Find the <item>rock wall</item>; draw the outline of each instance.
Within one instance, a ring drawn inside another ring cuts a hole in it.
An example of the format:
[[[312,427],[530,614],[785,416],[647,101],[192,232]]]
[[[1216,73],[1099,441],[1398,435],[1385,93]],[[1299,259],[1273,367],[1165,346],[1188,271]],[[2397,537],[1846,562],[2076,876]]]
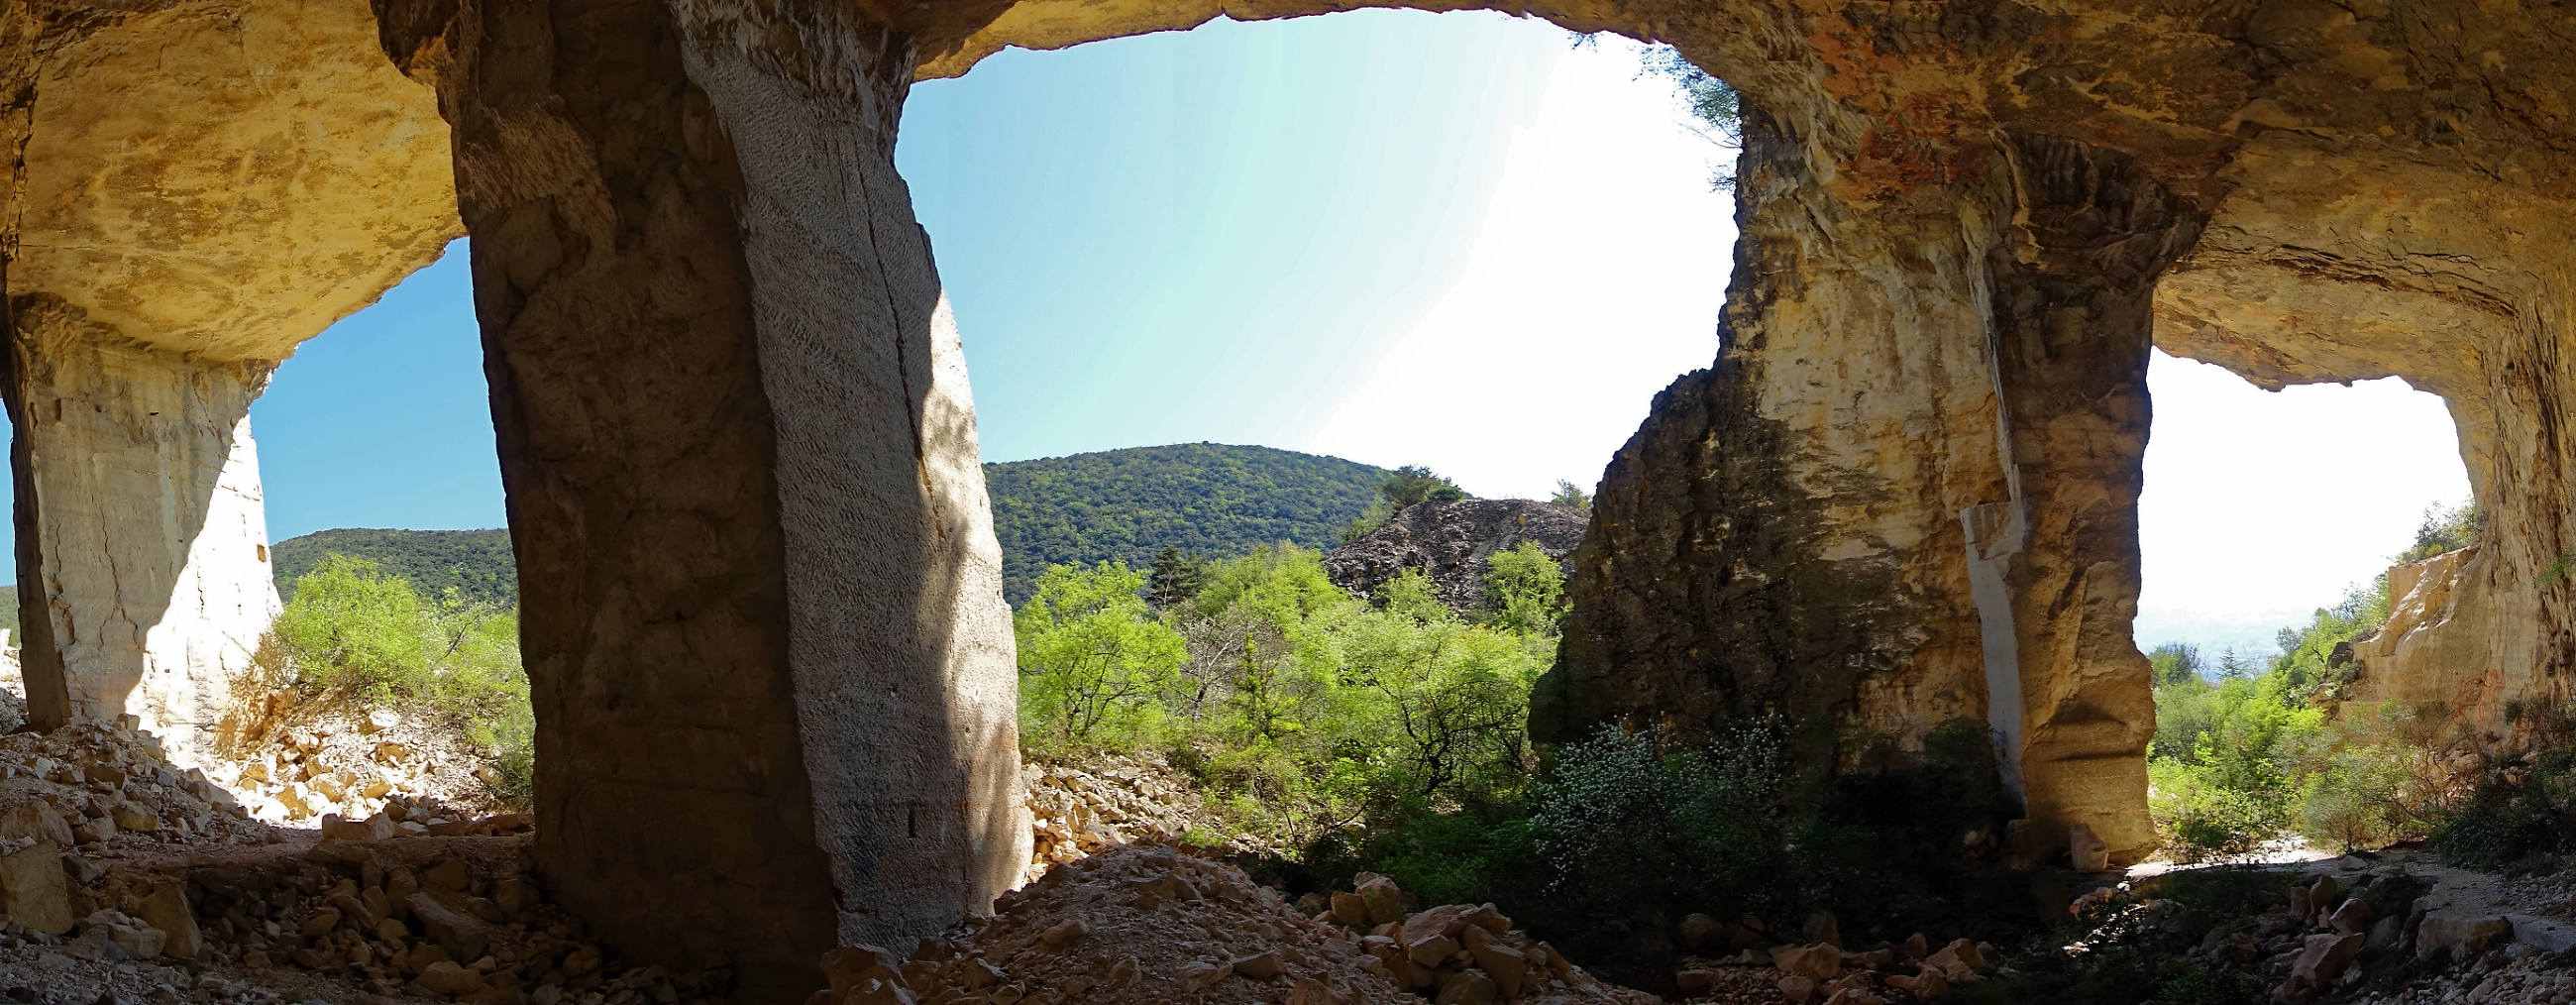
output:
[[[2148,415],[2144,384],[2152,276],[2188,242],[2198,220],[2121,155],[2041,136],[1959,152],[1951,182],[1854,206],[1833,197],[1782,122],[1756,116],[1739,169],[1739,252],[1717,367],[1677,381],[1607,471],[1572,585],[1575,606],[1559,667],[1542,686],[1532,726],[1563,740],[1607,719],[1702,730],[1730,717],[1780,712],[1797,728],[1803,764],[1824,771],[1880,738],[1906,743],[1953,719],[1988,724],[2037,819],[2090,825],[2124,859],[2149,851],[2142,750],[2153,726],[2144,662],[2128,637],[2138,588],[2134,515]]]
[[[892,157],[895,116],[912,73],[906,48],[841,5],[775,14],[727,3],[527,5],[496,2],[386,6],[387,49],[410,74],[434,85],[456,133],[455,155],[522,591],[523,642],[538,718],[538,862],[565,902],[618,944],[686,965],[731,964],[748,1000],[797,1000],[820,980],[816,960],[838,940],[904,947],[992,904],[1029,859],[1030,833],[1018,777],[1014,655],[957,334]]]
[[[1417,504],[1395,513],[1383,526],[1326,554],[1324,568],[1336,586],[1368,598],[1405,570],[1420,571],[1429,578],[1442,602],[1465,616],[1484,611],[1489,556],[1530,541],[1563,563],[1581,541],[1589,516],[1582,511],[1539,501],[1469,499],[1451,502]]]
[[[2339,694],[2339,712],[2345,716],[2392,714],[2416,720],[2422,737],[2438,746],[2475,748],[2503,741],[2520,715],[2508,715],[2502,705],[2516,694],[2507,688],[2496,659],[2493,565],[2480,547],[2473,546],[2393,567],[2387,574],[2391,605],[2388,620],[2377,632],[2352,643],[2352,677]]]
[[[48,729],[80,717],[111,720],[129,712],[178,751],[188,750],[228,712],[229,680],[246,669],[279,605],[270,572],[263,498],[247,409],[267,381],[267,364],[207,362],[114,343],[65,326],[22,301],[15,314],[4,392],[12,425],[21,617],[30,723]]]

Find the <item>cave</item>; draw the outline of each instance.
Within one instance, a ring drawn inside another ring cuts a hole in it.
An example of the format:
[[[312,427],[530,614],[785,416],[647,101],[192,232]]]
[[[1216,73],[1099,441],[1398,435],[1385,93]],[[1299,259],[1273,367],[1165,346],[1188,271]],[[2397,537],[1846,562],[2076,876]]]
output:
[[[1868,736],[1904,741],[1957,718],[1996,724],[2038,842],[2083,824],[2124,861],[2148,850],[2143,751],[2152,727],[2146,663],[2130,636],[2140,586],[2137,523],[2151,347],[2220,364],[2262,385],[2399,376],[2449,401],[2491,530],[2471,574],[2481,613],[2459,624],[2489,681],[2471,714],[2509,735],[2508,704],[2558,701],[2576,655],[2571,410],[2576,403],[2575,76],[2568,6],[2294,2],[2186,11],[2108,3],[1815,6],[1755,0],[1428,0],[1380,5],[1293,0],[971,0],[949,3],[142,0],[117,6],[0,0],[0,149],[13,153],[0,213],[23,620],[38,723],[125,713],[175,735],[198,727],[243,638],[273,612],[247,406],[278,359],[467,235],[518,568],[540,746],[538,862],[561,899],[630,951],[682,964],[733,963],[754,997],[797,1000],[834,941],[907,942],[987,906],[1024,863],[1009,630],[957,331],[892,153],[907,89],[1008,47],[1049,48],[1204,23],[1376,6],[1498,10],[1670,44],[1746,96],[1736,254],[1718,359],[1668,388],[1607,471],[1571,589],[1577,610],[1531,726],[1559,738],[1611,721],[1690,728],[1753,709],[1792,713],[1804,764],[1830,772]]]

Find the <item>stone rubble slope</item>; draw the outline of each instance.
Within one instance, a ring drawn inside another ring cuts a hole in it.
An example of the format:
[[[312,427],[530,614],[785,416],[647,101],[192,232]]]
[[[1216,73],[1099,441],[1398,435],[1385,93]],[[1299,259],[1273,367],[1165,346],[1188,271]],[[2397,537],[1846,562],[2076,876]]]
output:
[[[1223,822],[1205,808],[1192,780],[1157,754],[1089,756],[1079,765],[1058,761],[1030,762],[1023,771],[1034,836],[1032,862],[1024,878],[1035,881],[1048,867],[1073,862],[1103,850],[1135,843],[1165,844],[1182,842],[1195,831],[1202,834],[1226,834]],[[1258,854],[1274,851],[1243,837],[1230,835],[1223,840],[1226,850]]]
[[[125,723],[82,722],[47,733],[0,735],[0,1000],[57,1002],[468,1001],[541,1005],[624,1005],[714,999],[724,975],[674,975],[620,966],[542,895],[525,860],[530,820],[522,813],[469,818],[395,790],[366,799],[378,810],[362,820],[321,815],[320,834],[265,825],[202,771],[172,766],[157,740]]]
[[[487,815],[509,809],[494,795],[499,778],[486,755],[465,741],[453,724],[340,701],[315,701],[282,690],[252,700],[235,720],[256,725],[241,726],[208,772],[243,798],[253,816],[274,823],[308,823],[329,814],[360,820],[385,810],[387,801],[400,795],[458,818]]]
[[[1357,906],[1309,917],[1232,866],[1159,845],[1117,847],[1050,870],[1038,881],[1001,899],[995,916],[923,945],[907,961],[874,946],[844,947],[825,960],[833,988],[815,995],[813,1005],[887,1005],[891,1003],[1078,1002],[1118,1005],[1177,1002],[1331,1005],[1382,1002],[1582,1004],[1652,1002],[1654,997],[1600,982],[1545,945],[1516,930],[1491,906],[1448,905],[1407,913],[1404,894],[1382,877],[1365,877],[1360,892],[1337,895]]]

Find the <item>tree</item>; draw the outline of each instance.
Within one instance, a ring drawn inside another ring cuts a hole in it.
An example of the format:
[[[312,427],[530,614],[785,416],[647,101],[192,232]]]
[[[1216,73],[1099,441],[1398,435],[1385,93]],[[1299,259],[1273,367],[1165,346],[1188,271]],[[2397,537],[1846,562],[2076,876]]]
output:
[[[2231,646],[2223,651],[2219,663],[2219,676],[2229,680],[2243,679],[2251,673],[2253,667]]]
[[[1156,557],[1151,570],[1147,598],[1153,609],[1164,610],[1185,603],[1199,591],[1205,580],[1205,562],[1193,556],[1186,556],[1173,546],[1165,546]]]
[[[1592,496],[1570,479],[1559,479],[1550,500],[1554,504],[1586,513],[1591,509]]]
[[[2153,684],[2158,687],[2167,687],[2198,679],[2206,668],[2197,646],[2181,643],[2168,643],[2159,646],[2149,653]]]
[[[1741,148],[1743,137],[1743,111],[1739,95],[1730,85],[1701,69],[1670,45],[1653,45],[1641,52],[1644,72],[1670,80],[1693,114],[1705,127],[1703,137],[1729,154],[1729,164],[1718,169],[1712,180],[1717,189],[1728,190],[1733,188],[1732,153]]]
[[[1111,560],[1086,569],[1068,565],[1052,566],[1038,578],[1037,593],[1014,617],[1023,684],[1023,715],[1068,743],[1088,742],[1104,724],[1115,724],[1131,732],[1142,724],[1139,717],[1187,657],[1182,638],[1175,630],[1153,619],[1140,594],[1145,576]]]
[[[1563,596],[1563,568],[1535,542],[1525,540],[1510,550],[1496,552],[1489,557],[1486,581],[1487,623],[1500,629],[1534,635],[1555,634],[1568,608]]]
[[[1453,612],[1439,599],[1433,582],[1419,569],[1406,567],[1379,589],[1378,608],[1410,618],[1420,624],[1450,620]]]
[[[1381,497],[1396,510],[1427,502],[1451,502],[1465,499],[1469,496],[1450,479],[1422,466],[1404,466],[1396,469],[1380,485]]]

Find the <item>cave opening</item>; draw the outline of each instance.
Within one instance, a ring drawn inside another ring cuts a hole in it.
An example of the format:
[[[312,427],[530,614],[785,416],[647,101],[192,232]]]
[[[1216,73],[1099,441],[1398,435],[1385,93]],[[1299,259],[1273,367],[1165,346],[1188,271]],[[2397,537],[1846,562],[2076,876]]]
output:
[[[2262,389],[2223,367],[2157,352],[2148,370],[2155,415],[2138,512],[2143,581],[2134,636],[2153,669],[2158,730],[2150,746],[2150,807],[2170,853],[2190,859],[2254,841],[2271,854],[2297,854],[2304,844],[2328,845],[2334,827],[2352,825],[2300,786],[2329,786],[2337,752],[2429,743],[2446,728],[2441,693],[2485,672],[2439,640],[2480,629],[2448,624],[2486,566],[2474,562],[2481,522],[2452,411],[2442,398],[2395,378]],[[2214,806],[2241,798],[2262,817],[2216,827]],[[2219,763],[2275,765],[2270,774],[2238,772],[2219,779]],[[2256,794],[2256,777],[2283,790]],[[2273,722],[2270,730],[2247,729],[2247,721]]]

